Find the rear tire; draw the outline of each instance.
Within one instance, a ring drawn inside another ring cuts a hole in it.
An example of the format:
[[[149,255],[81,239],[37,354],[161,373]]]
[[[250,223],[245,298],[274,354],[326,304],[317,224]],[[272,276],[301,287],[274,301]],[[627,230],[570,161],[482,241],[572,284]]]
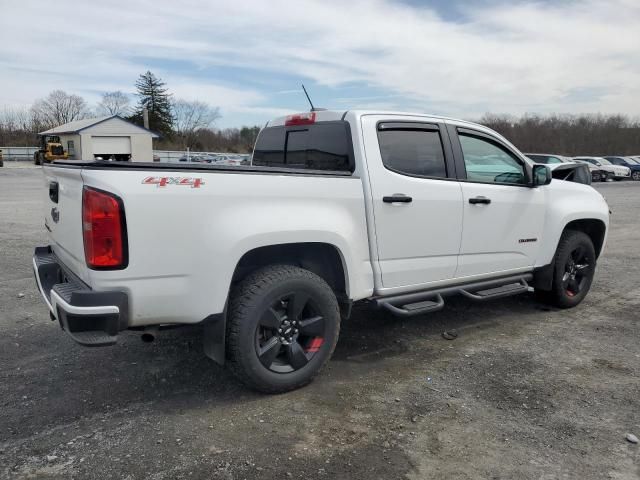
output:
[[[554,259],[554,268],[552,286],[551,291],[536,291],[536,296],[539,300],[553,305],[560,308],[571,308],[577,306],[586,296],[590,289],[595,272],[596,264],[595,250],[591,238],[583,232],[572,230],[565,230],[561,237]]]
[[[250,388],[267,393],[281,393],[304,386],[312,380],[331,357],[338,339],[340,323],[340,314],[337,300],[333,291],[323,279],[308,270],[288,265],[272,265],[260,269],[246,277],[233,291],[230,299],[227,324],[227,348],[228,366],[238,379]]]

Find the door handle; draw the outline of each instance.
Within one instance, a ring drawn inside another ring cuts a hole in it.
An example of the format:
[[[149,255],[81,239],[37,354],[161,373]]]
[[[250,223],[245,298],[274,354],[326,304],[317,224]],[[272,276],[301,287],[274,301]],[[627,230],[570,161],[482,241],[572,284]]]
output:
[[[470,204],[490,204],[492,200],[488,198],[483,196],[477,196],[479,197],[470,198],[469,201]]]
[[[384,196],[383,198],[383,202],[388,203],[411,203],[412,201],[412,197],[402,194],[393,194],[395,195],[388,196]]]

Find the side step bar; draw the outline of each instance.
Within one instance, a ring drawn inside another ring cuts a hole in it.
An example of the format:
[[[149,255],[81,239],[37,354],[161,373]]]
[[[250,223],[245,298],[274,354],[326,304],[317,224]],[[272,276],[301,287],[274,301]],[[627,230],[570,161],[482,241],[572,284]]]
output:
[[[533,274],[524,274],[526,275],[511,276],[459,285],[428,290],[412,293],[372,299],[378,308],[384,308],[398,316],[413,316],[441,310],[444,306],[443,296],[461,294],[468,298],[478,301],[484,301],[492,299],[501,298],[526,292],[529,288],[528,281],[533,280]]]

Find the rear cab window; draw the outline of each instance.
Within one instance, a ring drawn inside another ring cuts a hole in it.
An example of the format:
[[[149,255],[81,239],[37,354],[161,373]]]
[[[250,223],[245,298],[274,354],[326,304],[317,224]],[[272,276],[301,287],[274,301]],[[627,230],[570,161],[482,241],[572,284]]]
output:
[[[288,168],[306,170],[345,172],[354,172],[353,150],[350,130],[348,122],[342,121],[329,121],[299,126],[280,126],[268,127],[262,130],[257,139],[253,155],[252,165],[279,168]]]

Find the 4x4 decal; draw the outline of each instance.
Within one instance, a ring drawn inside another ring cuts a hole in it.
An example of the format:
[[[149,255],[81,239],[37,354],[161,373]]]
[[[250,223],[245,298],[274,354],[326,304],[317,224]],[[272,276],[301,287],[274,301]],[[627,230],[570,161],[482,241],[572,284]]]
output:
[[[189,186],[192,188],[198,188],[205,183],[202,178],[184,177],[146,177],[142,182],[142,184],[146,184],[155,185],[158,187],[165,187],[168,185],[182,185]]]

